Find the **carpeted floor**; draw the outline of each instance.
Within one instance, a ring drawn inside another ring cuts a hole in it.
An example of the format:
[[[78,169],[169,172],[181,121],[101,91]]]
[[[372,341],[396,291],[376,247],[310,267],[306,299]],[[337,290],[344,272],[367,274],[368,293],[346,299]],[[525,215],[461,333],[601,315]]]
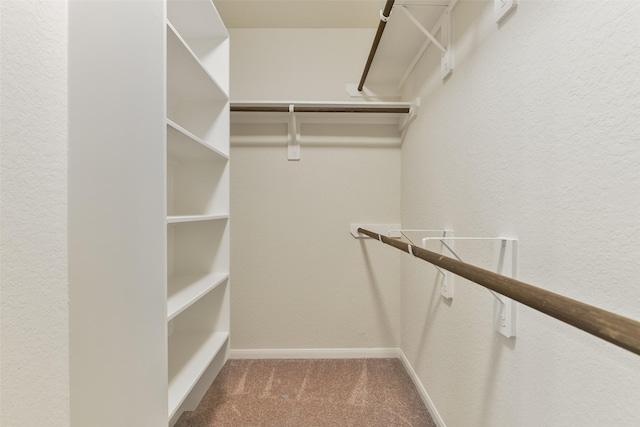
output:
[[[229,360],[223,368],[195,411],[183,413],[175,427],[329,427],[404,427],[436,427],[405,369],[399,359],[346,359],[302,360]]]

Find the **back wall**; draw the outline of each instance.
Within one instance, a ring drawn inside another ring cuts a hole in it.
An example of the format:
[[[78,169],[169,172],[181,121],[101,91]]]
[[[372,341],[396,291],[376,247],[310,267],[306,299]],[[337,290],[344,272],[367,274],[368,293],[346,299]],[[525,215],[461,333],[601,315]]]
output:
[[[231,349],[281,349],[398,347],[400,297],[398,288],[400,261],[398,254],[390,254],[374,242],[362,242],[349,235],[349,223],[400,223],[400,153],[398,149],[370,144],[358,138],[357,145],[346,135],[331,145],[301,146],[301,161],[287,161],[287,149],[285,144],[269,144],[267,135],[273,132],[273,127],[264,125],[264,140],[251,145],[231,145],[231,192]],[[330,101],[351,100],[345,91],[345,83],[359,79],[375,31],[367,29],[231,29],[231,100],[283,100]],[[239,125],[232,125],[232,139],[240,130]],[[285,136],[286,125],[277,128]]]

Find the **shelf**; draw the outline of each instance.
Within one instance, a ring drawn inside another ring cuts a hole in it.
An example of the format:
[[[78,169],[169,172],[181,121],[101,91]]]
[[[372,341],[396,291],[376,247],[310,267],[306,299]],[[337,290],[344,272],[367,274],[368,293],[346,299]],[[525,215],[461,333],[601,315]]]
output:
[[[167,22],[167,48],[168,52],[167,65],[167,79],[169,92],[180,98],[185,98],[191,100],[228,100],[228,96],[227,92],[202,64],[199,59],[189,46],[180,36],[171,24]]]
[[[214,215],[183,215],[167,216],[167,224],[177,223],[192,222],[205,221],[220,220],[224,219],[225,220],[229,218],[229,214],[218,214]]]
[[[212,0],[168,0],[167,5],[167,15],[169,20],[182,35],[187,38],[228,38],[229,35],[222,20],[219,15]]]
[[[221,273],[229,273],[229,221],[225,219],[174,223],[167,224],[167,234],[168,276],[176,276],[198,274]]]
[[[167,165],[167,212],[168,222],[189,222],[228,218],[229,210],[229,180],[230,174],[228,162],[221,158],[215,162],[207,160],[177,161],[169,158]]]
[[[168,2],[167,10],[168,20],[175,30],[186,43],[202,64],[215,79],[221,88],[228,94],[229,90],[229,69],[228,65],[229,51],[229,35],[211,0],[199,0],[179,1],[173,0]]]
[[[222,81],[216,80],[208,70],[211,66],[204,66],[196,55],[176,32],[169,22],[167,25],[167,114],[168,120],[176,125],[175,130],[196,141],[212,147],[228,158],[229,146],[229,126],[230,120],[227,76],[222,76]],[[220,59],[216,62],[223,64],[227,62]],[[228,53],[220,57],[227,58]]]
[[[169,339],[169,361],[168,374],[169,378],[168,395],[168,411],[170,419],[174,416],[177,410],[198,381],[214,358],[225,344],[229,337],[228,332],[207,332],[179,333],[175,332]]]
[[[167,120],[167,208],[168,222],[187,222],[226,218],[229,210],[229,178],[228,155],[208,144],[198,137],[192,134],[171,120]]]
[[[375,146],[396,147],[400,146],[407,128],[417,114],[419,99],[414,102],[331,102],[307,101],[231,101],[232,132],[231,143],[238,146],[275,145],[285,144],[292,145],[338,146],[342,145],[357,146]]]
[[[229,279],[229,274],[225,273],[215,273],[213,274],[190,275],[171,277],[168,280],[167,317],[169,321],[196,302],[202,297]]]
[[[167,119],[167,145],[168,155],[178,159],[201,160],[211,159],[212,160],[221,159],[228,160],[229,156],[223,152],[205,142],[204,140],[190,132],[171,120]]]

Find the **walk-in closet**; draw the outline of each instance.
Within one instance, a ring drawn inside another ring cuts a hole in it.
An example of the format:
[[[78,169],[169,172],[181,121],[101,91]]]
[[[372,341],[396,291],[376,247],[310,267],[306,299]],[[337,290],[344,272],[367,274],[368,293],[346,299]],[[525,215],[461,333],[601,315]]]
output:
[[[0,425],[4,427],[422,426],[429,427],[637,426],[640,413],[640,244],[640,3],[635,0],[28,0],[0,1],[0,167]]]

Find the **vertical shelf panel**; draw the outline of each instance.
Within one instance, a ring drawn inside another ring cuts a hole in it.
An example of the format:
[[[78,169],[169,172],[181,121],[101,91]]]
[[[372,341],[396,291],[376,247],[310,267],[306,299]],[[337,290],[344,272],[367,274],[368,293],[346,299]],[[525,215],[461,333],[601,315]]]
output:
[[[166,294],[165,241],[165,118],[165,4],[161,1],[70,1],[63,4],[68,8],[68,72],[69,180],[68,184],[69,312],[71,425],[96,427],[131,426],[167,426],[167,330],[165,307]],[[48,387],[45,379],[37,387]]]

